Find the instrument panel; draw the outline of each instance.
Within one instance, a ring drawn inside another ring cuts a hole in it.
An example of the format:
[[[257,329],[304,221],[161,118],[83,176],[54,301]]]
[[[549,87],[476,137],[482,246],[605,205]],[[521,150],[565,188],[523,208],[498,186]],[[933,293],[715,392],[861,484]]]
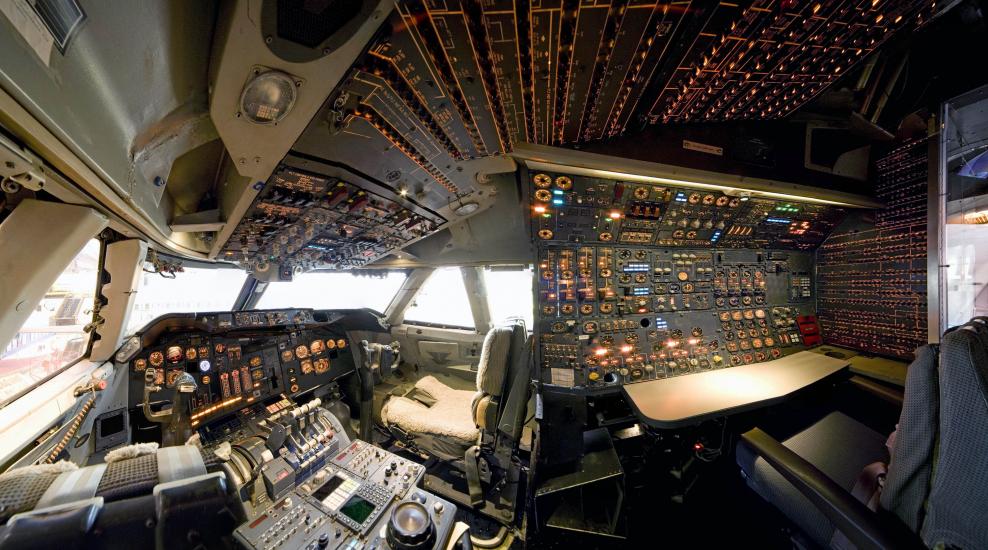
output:
[[[821,343],[815,314],[814,251],[843,217],[845,211],[829,206],[733,196],[718,193],[555,174],[530,174],[533,239],[538,246],[537,328],[542,381],[561,386],[606,387],[771,360]]]
[[[193,320],[179,316],[165,316],[152,322],[142,333],[145,337],[156,334],[130,362],[130,407],[140,405],[146,368],[155,369],[157,385],[162,387],[162,393],[170,389],[183,372],[192,374],[197,387],[190,399],[190,418],[193,427],[277,395],[294,396],[353,372],[356,364],[344,326],[336,322],[341,316],[321,314],[327,321],[317,323],[311,310],[274,310],[201,314]]]
[[[406,196],[385,196],[353,183],[283,165],[269,180],[222,249],[222,257],[261,274],[277,268],[281,279],[290,281],[296,269],[307,270],[315,268],[346,269],[363,266],[417,239],[432,233],[447,221],[433,212],[415,204]]]

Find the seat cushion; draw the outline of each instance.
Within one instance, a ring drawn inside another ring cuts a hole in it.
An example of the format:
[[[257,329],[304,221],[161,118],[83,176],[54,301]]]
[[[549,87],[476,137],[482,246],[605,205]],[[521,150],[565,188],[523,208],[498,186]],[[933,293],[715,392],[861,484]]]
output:
[[[834,481],[850,492],[864,467],[874,462],[888,460],[888,455],[885,446],[885,437],[842,413],[834,412],[784,442],[785,446],[815,466]],[[757,458],[744,444],[738,444],[737,461],[746,476],[748,485],[763,498],[782,512],[820,546],[828,547],[835,528],[817,509],[810,501],[762,458]]]
[[[430,375],[419,380],[415,385],[415,393],[424,393],[432,398],[423,400],[432,402],[431,407],[416,399],[398,396],[391,397],[385,404],[381,412],[382,420],[388,427],[395,426],[412,438],[414,443],[422,450],[448,460],[462,458],[466,449],[475,444],[478,436],[478,429],[472,417],[471,405],[475,395],[473,391],[452,389]]]

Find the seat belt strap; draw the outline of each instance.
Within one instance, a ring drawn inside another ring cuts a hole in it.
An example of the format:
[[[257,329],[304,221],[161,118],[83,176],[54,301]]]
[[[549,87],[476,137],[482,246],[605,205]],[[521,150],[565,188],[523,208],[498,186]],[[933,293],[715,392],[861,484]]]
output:
[[[52,506],[93,498],[107,466],[105,463],[61,473],[48,488],[35,505],[36,509],[46,508]]]
[[[465,451],[465,472],[471,506],[476,507],[480,506],[484,501],[479,470],[479,456],[480,450],[478,446],[474,445]]]

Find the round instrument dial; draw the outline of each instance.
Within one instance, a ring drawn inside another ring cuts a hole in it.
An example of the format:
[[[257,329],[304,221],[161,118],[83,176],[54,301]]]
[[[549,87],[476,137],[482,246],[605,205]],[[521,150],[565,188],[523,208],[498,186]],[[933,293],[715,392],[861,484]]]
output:
[[[304,345],[298,345],[295,349],[295,354],[299,359],[303,359],[309,356],[309,349]]]
[[[209,350],[210,350],[209,346],[200,346],[198,349],[198,355],[203,358],[208,357],[209,355]]]
[[[178,378],[184,371],[180,369],[170,369],[167,373],[167,385],[172,386]]]
[[[192,347],[190,347],[185,350],[185,355],[186,359],[190,361],[194,361],[197,357],[197,352],[196,348]]]
[[[330,363],[328,359],[324,358],[319,358],[315,363],[314,367],[317,374],[321,374],[327,372],[330,367]]]
[[[313,355],[317,354],[321,354],[326,349],[322,340],[315,340],[311,342],[310,347],[311,352]]]
[[[572,186],[572,179],[566,176],[560,176],[555,179],[556,188],[557,187],[562,190],[569,190]]]
[[[166,349],[165,356],[167,361],[170,363],[177,363],[182,360],[183,354],[183,349],[179,346],[171,346]]]
[[[325,343],[327,349],[331,350],[336,349],[336,344],[335,340],[331,339],[327,339]]]
[[[294,356],[292,350],[285,350],[281,352],[281,358],[282,362],[288,362],[293,360]]]
[[[311,374],[314,370],[314,366],[312,361],[307,359],[308,360],[302,360],[300,364],[301,370],[303,374]]]
[[[147,360],[142,358],[134,361],[133,368],[135,372],[143,372],[147,367]]]
[[[339,349],[343,349],[347,347],[347,343],[345,339],[338,339],[336,342],[338,350]]]
[[[149,357],[149,361],[152,366],[157,367],[163,364],[164,359],[164,355],[159,351],[153,351]]]
[[[541,172],[540,174],[537,174],[532,178],[537,188],[543,189],[547,188],[551,186],[552,180],[550,176]]]

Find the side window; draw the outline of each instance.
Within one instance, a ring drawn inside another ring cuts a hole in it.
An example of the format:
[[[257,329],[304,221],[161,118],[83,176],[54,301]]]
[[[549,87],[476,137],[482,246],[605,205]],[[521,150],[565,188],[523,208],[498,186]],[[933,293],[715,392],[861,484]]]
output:
[[[484,268],[484,278],[492,324],[496,326],[509,320],[519,318],[523,319],[528,330],[533,330],[533,270],[529,267],[525,269],[512,269]]]
[[[100,241],[92,239],[64,270],[47,292],[19,331],[0,353],[0,403],[4,403],[12,397],[46,379],[85,354],[90,335],[82,329],[93,320],[93,307],[99,267]]]
[[[416,295],[412,303],[405,313],[405,322],[413,324],[417,323],[434,324],[472,329],[475,326],[470,305],[460,269],[456,267],[443,267],[435,270]]]

